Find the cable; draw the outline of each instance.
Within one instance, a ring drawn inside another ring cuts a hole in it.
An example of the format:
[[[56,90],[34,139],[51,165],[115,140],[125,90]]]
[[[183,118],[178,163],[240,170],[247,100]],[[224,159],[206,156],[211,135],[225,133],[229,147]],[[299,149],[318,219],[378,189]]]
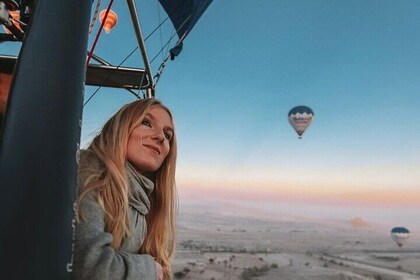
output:
[[[90,60],[93,54],[93,52],[95,48],[100,35],[102,30],[105,23],[105,20],[103,20],[94,42],[88,57],[87,60],[86,65],[89,65]],[[104,19],[106,19],[108,15],[112,5],[114,1],[115,0],[111,0],[106,11],[105,16],[104,14]]]
[[[161,19],[160,12],[159,3],[157,2],[156,1],[157,9],[158,17],[158,21],[159,23]],[[160,32],[159,31],[160,36],[160,40],[161,48],[163,44],[162,29],[159,28]],[[164,59],[163,52],[162,54],[162,60]]]

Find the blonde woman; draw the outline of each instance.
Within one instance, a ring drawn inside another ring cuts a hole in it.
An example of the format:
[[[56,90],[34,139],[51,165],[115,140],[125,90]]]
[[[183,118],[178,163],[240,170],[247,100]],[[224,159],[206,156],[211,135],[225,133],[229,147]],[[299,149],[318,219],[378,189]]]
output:
[[[105,124],[101,132],[93,140],[89,147],[80,154],[77,207],[77,221],[75,243],[73,279],[116,279],[156,280],[171,279],[171,260],[174,254],[174,238],[176,201],[175,176],[177,149],[173,119],[169,110],[157,99],[144,99],[125,105]]]

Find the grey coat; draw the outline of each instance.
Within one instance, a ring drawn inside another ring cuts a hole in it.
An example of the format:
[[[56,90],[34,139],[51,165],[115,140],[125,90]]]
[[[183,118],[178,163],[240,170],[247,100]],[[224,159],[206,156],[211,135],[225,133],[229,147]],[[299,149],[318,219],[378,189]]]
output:
[[[130,214],[130,220],[132,228],[132,235],[124,240],[119,250],[115,250],[110,246],[113,238],[110,233],[105,232],[105,227],[104,212],[93,196],[84,198],[81,204],[82,213],[85,219],[76,225],[75,245],[74,254],[73,278],[78,280],[91,279],[106,280],[110,279],[119,280],[129,280],[133,279],[140,280],[156,280],[157,276],[155,262],[153,257],[149,255],[137,253],[143,242],[147,232],[145,216],[149,211],[150,207],[149,196],[153,190],[154,186],[150,180],[136,172],[128,162],[126,168],[127,175],[130,183],[130,194],[129,198]],[[79,171],[79,189],[82,188],[89,175],[93,172],[100,172],[103,168],[94,154],[87,150],[81,152]]]

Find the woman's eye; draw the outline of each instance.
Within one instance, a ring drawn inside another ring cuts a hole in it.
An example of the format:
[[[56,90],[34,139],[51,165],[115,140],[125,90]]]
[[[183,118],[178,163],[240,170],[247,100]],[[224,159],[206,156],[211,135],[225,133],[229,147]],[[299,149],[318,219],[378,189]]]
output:
[[[172,136],[170,133],[164,133],[165,137],[167,140],[171,140]]]
[[[141,123],[143,125],[147,125],[145,126],[151,127],[151,123],[147,120],[143,120]]]

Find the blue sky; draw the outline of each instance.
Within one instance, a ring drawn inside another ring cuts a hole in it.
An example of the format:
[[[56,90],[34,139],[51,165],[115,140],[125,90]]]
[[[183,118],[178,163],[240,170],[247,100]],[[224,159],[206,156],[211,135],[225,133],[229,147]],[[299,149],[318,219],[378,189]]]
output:
[[[413,178],[404,187],[419,188],[419,177],[415,173],[420,164],[419,124],[415,115],[420,104],[419,83],[420,62],[419,19],[420,2],[412,1],[353,1],[346,3],[335,1],[215,1],[187,40],[184,51],[178,59],[167,67],[158,89],[158,96],[173,108],[177,117],[182,151],[181,157],[198,165],[221,165],[226,168],[278,166],[278,173],[285,169],[301,168],[302,172],[320,169],[324,174],[342,172],[344,181],[360,168],[381,169],[384,177],[391,172],[403,182],[406,176]],[[286,118],[289,108],[302,104],[310,106],[315,111],[315,120],[301,141],[297,139]],[[375,176],[381,176],[380,169]]]
[[[157,97],[171,108],[175,116],[179,142],[178,185],[181,193],[196,189],[247,192],[251,195],[260,192],[281,198],[288,195],[314,197],[323,201],[343,201],[343,197],[379,197],[381,193],[390,198],[395,192],[404,194],[382,202],[388,205],[413,204],[415,199],[420,199],[420,126],[417,114],[420,103],[420,1],[399,1],[271,0],[258,1],[244,0],[214,1],[184,43],[184,49],[176,61],[169,61],[157,87]],[[116,1],[113,9],[119,16],[119,24],[108,34],[102,33],[95,53],[114,64],[119,64],[136,46],[124,1]],[[135,99],[128,93],[121,90],[102,89],[84,109],[82,136],[83,145],[121,105]],[[315,112],[315,120],[300,141],[286,119],[288,111],[296,105],[308,105]],[[144,34],[148,35],[166,15],[154,0],[137,1]],[[171,26],[165,24],[161,33],[155,33],[146,43],[150,58],[161,48],[160,36],[165,40],[171,36]],[[125,66],[142,66],[137,53],[127,60]],[[371,199],[354,199],[348,203],[372,203]],[[98,22],[91,33],[89,48],[99,27]],[[10,45],[0,44],[0,51],[10,51]],[[86,87],[86,99],[96,88]],[[160,62],[156,60],[152,65],[155,73]]]

